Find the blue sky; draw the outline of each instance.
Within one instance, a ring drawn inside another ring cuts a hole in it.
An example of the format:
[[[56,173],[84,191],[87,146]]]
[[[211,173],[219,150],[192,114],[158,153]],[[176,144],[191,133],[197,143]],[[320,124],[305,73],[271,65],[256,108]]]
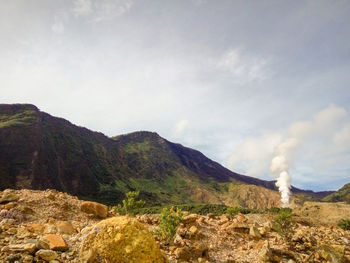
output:
[[[27,0],[5,0],[0,2],[0,103],[33,103],[42,110],[110,136],[138,130],[156,131],[165,138],[199,150],[234,171],[266,179],[274,179],[269,170],[271,159],[282,142],[294,136],[294,127],[304,122],[308,128],[305,136],[297,137],[299,143],[292,151],[289,168],[293,184],[299,187],[317,190],[337,189],[350,180],[350,17],[350,2],[345,1],[224,1],[190,0],[186,1],[84,0],[67,1]],[[317,119],[319,115],[326,116],[323,123]]]

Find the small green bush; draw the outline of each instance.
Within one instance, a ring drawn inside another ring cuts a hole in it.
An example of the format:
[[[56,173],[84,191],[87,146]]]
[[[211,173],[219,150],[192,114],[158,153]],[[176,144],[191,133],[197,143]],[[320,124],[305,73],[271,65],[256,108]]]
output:
[[[180,208],[175,211],[172,206],[171,208],[164,208],[161,213],[158,220],[159,224],[159,232],[155,233],[158,234],[164,239],[171,241],[176,233],[176,230],[183,218],[183,214]]]
[[[234,217],[236,215],[241,211],[239,207],[228,207],[226,211],[227,213],[230,217]]]
[[[338,226],[341,228],[345,230],[350,230],[350,219],[343,219],[339,221]]]
[[[288,208],[281,208],[278,214],[275,218],[274,224],[273,228],[282,236],[286,237],[288,240],[292,233],[292,228],[294,224],[292,209]]]
[[[206,215],[209,213],[211,213],[215,215],[221,215],[226,213],[227,206],[220,204],[202,204],[190,203],[192,204],[187,204],[175,205],[171,206],[169,205],[161,206],[145,207],[137,209],[134,210],[135,214],[159,214],[162,212],[163,208],[169,208],[173,207],[175,209],[180,209],[183,211],[187,211],[191,213],[202,215]]]
[[[272,213],[279,213],[280,209],[279,207],[272,207],[268,209],[265,211]]]
[[[137,209],[141,208],[145,205],[145,201],[141,200],[136,201],[139,195],[139,191],[134,191],[126,193],[126,199],[125,199],[122,201],[123,205],[118,205],[115,210],[120,214],[123,215],[127,214],[134,215],[135,215]]]

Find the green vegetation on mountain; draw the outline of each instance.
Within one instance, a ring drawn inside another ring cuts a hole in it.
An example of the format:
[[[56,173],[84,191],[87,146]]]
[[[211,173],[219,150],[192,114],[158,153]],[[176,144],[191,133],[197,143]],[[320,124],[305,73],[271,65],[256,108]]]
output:
[[[35,121],[36,120],[35,115],[36,111],[30,108],[24,108],[13,114],[11,111],[6,113],[6,112],[0,115],[0,128],[15,126],[18,126],[29,125]]]
[[[331,202],[345,202],[350,203],[350,183],[346,184],[342,187],[342,188],[335,192],[323,198],[322,201]]]

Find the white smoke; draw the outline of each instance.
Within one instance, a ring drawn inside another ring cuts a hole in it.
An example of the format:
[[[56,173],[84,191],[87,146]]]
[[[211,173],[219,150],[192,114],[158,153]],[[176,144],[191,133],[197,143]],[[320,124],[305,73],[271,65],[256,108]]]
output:
[[[331,181],[330,177],[339,179],[348,178],[348,174],[343,167],[349,167],[350,149],[350,124],[348,112],[343,108],[332,104],[315,114],[310,120],[293,122],[284,132],[266,132],[258,137],[251,137],[247,138],[239,145],[234,150],[227,160],[227,166],[230,170],[256,177],[266,178],[268,173],[278,176],[276,185],[279,189],[283,206],[289,206],[289,201],[291,194],[291,174],[293,174],[299,182],[310,182],[318,180]],[[303,172],[306,166],[311,172],[308,179]],[[296,162],[299,167],[293,167]]]
[[[270,172],[279,176],[277,179],[276,185],[279,189],[281,195],[282,207],[288,207],[289,205],[291,190],[291,177],[288,170],[293,167],[295,153],[304,143],[305,140],[310,136],[315,134],[324,132],[327,128],[331,126],[340,118],[346,116],[346,111],[342,108],[331,105],[315,115],[312,121],[295,122],[289,127],[288,135],[280,144],[276,146],[274,156],[271,161],[270,168]]]

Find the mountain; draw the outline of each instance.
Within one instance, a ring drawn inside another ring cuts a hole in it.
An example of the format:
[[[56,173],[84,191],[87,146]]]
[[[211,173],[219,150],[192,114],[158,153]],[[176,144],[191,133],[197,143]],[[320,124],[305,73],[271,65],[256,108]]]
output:
[[[350,183],[346,184],[342,187],[342,188],[335,192],[323,198],[322,201],[331,202],[345,202],[350,203]]]
[[[74,125],[66,120],[52,116],[39,110],[36,106],[28,104],[1,104],[0,112],[0,189],[11,188],[45,189],[50,188],[76,195],[82,198],[95,200],[108,204],[114,204],[121,201],[125,192],[132,190],[140,190],[142,198],[150,204],[200,202],[211,203],[223,203],[229,205],[237,205],[254,207],[275,206],[279,205],[279,195],[276,189],[274,181],[266,181],[232,172],[219,164],[207,158],[200,152],[169,141],[152,132],[137,132],[110,138],[100,133],[91,131],[85,128]],[[315,198],[324,197],[326,193],[316,193],[293,188],[292,191],[297,194],[311,196]]]

